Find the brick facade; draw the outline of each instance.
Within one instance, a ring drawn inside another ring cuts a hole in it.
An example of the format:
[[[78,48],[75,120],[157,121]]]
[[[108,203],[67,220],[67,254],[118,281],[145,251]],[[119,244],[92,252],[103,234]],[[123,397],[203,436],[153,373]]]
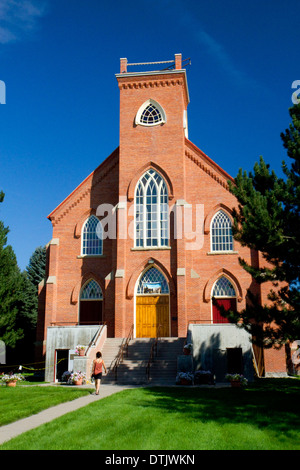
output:
[[[168,281],[170,293],[170,336],[186,336],[189,322],[212,323],[211,289],[214,283],[223,273],[235,286],[238,311],[245,307],[247,289],[251,286],[255,291],[259,289],[239,263],[238,256],[250,263],[258,263],[258,255],[234,242],[232,253],[215,254],[211,252],[210,239],[210,222],[217,211],[222,208],[228,215],[237,202],[228,189],[228,180],[233,179],[188,139],[183,119],[189,102],[186,72],[181,66],[181,55],[176,53],[175,69],[159,72],[127,73],[127,59],[121,59],[121,73],[116,75],[120,96],[120,139],[118,148],[61,203],[49,216],[53,229],[53,237],[48,246],[47,278],[41,289],[38,329],[39,342],[46,340],[47,328],[50,324],[77,324],[79,317],[79,301],[81,288],[91,277],[97,281],[103,293],[103,319],[107,324],[109,337],[125,337],[135,320],[135,286],[141,274],[150,262],[159,268]],[[171,217],[169,247],[160,249],[136,249],[133,237],[123,237],[134,224],[135,187],[140,177],[150,168],[156,170],[164,179],[168,189],[169,207],[179,211],[192,210],[193,232],[197,231],[197,238],[190,240],[187,232],[183,238],[175,239]],[[81,256],[82,228],[89,215],[96,214],[100,204],[110,204],[117,221],[117,237],[103,239],[103,256]],[[166,123],[148,127],[135,124],[135,118],[138,110],[149,99],[156,100],[166,113]],[[266,366],[285,372],[284,354],[277,352],[269,353]],[[274,363],[269,359],[272,355],[276,358]]]

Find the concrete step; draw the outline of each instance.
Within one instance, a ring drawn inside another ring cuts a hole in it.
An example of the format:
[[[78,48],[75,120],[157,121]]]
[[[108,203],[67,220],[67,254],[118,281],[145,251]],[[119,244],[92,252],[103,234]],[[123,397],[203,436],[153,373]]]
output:
[[[177,356],[183,354],[183,346],[185,342],[185,338],[160,338],[157,349],[157,354],[151,364],[150,375],[150,381],[146,374],[146,368],[149,360],[151,348],[154,341],[152,338],[137,338],[131,340],[128,347],[128,354],[124,355],[123,362],[119,364],[117,371],[117,379],[112,369],[103,379],[103,383],[134,384],[174,385],[177,372]],[[107,367],[112,364],[119,351],[123,339],[112,338],[106,340],[103,350],[103,357]]]

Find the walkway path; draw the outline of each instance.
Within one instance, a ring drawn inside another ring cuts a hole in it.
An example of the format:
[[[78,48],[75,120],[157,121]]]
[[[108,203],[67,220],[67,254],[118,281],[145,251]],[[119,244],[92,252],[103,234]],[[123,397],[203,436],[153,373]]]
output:
[[[134,386],[126,385],[122,386],[116,385],[103,385],[100,386],[100,392],[98,396],[94,394],[90,394],[71,401],[60,404],[42,411],[36,414],[12,423],[0,427],[0,444],[9,440],[27,431],[35,428],[56,418],[85,406],[95,401],[106,397],[114,393],[131,388],[135,388]]]

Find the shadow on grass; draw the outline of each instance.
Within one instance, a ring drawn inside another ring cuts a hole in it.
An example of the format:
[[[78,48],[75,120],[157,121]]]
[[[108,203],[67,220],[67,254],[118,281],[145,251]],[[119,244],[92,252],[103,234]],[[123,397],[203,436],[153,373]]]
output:
[[[291,436],[300,431],[299,421],[300,401],[300,380],[292,379],[261,379],[244,389],[236,389],[226,388],[222,389],[178,387],[170,388],[145,388],[147,398],[142,404],[139,400],[139,405],[155,407],[163,411],[176,413],[177,412],[189,419],[198,420],[202,422],[215,422],[221,424],[238,424],[245,423],[260,428],[271,427],[274,433],[283,433],[287,436]]]

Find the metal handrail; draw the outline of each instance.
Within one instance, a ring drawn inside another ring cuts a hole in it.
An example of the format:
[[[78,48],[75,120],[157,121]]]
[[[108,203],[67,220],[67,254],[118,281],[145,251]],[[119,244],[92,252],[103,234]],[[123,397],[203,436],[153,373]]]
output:
[[[149,359],[146,368],[146,374],[148,381],[150,378],[150,372],[151,364],[153,363],[155,355],[156,357],[157,355],[157,350],[158,342],[160,337],[160,333],[161,325],[158,325],[156,337],[151,346]]]
[[[98,339],[101,335],[105,326],[106,326],[106,322],[104,322],[99,329],[96,335],[90,342],[85,352],[86,357],[89,351],[93,345],[96,345]]]
[[[126,349],[126,354],[128,357],[128,349],[129,343],[133,336],[134,325],[132,325],[125,341],[123,339],[123,341],[120,347],[118,354],[110,368],[110,370],[113,370],[115,374],[115,379],[117,379],[117,373],[118,367],[123,360],[125,351]]]

